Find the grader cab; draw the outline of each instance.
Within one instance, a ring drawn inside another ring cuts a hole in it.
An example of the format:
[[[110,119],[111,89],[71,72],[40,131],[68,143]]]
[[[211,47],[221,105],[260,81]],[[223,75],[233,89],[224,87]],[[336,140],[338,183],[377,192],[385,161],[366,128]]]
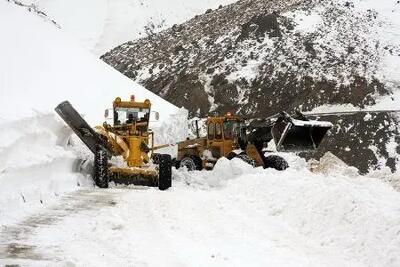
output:
[[[93,177],[96,185],[102,188],[107,188],[110,181],[119,184],[130,184],[148,186],[158,186],[160,190],[165,190],[171,187],[171,155],[164,155],[154,154],[153,149],[154,137],[153,133],[149,128],[151,109],[151,103],[148,99],[143,102],[136,102],[133,96],[130,101],[123,101],[118,96],[113,103],[113,107],[110,115],[110,110],[105,110],[105,116],[108,121],[104,122],[102,126],[98,126],[93,129],[88,124],[71,105],[67,100],[56,107],[56,111],[93,153],[94,155],[94,164]],[[112,163],[109,160],[114,156],[122,158],[122,162]]]

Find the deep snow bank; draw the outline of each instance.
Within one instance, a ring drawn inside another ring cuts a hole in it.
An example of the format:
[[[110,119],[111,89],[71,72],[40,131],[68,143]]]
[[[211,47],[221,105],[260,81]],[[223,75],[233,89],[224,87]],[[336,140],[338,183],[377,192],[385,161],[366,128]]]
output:
[[[110,107],[116,96],[127,98],[134,93],[137,99],[150,99],[153,103],[154,109],[160,112],[160,120],[168,120],[169,116],[178,111],[176,107],[128,79],[83,49],[74,41],[69,38],[60,30],[50,23],[11,2],[1,1],[0,6],[0,32],[2,36],[0,47],[2,58],[0,65],[0,117],[5,120],[12,120],[34,115],[34,110],[44,112],[52,111],[56,105],[62,101],[69,100],[90,123],[100,123],[104,113],[104,109]]]
[[[0,224],[14,220],[52,202],[59,194],[76,189],[78,185],[91,183],[75,171],[76,160],[86,148],[77,140],[73,149],[65,146],[72,133],[52,110],[63,100],[69,100],[80,113],[93,125],[103,121],[104,109],[110,107],[116,95],[128,99],[134,93],[137,99],[150,99],[153,104],[153,109],[160,112],[160,122],[153,125],[157,134],[157,141],[161,143],[172,138],[164,129],[177,124],[170,118],[186,114],[185,110],[181,110],[128,79],[83,49],[52,23],[48,20],[29,12],[27,8],[15,5],[12,1],[0,1],[0,31],[2,38],[0,46],[0,121]],[[173,134],[179,139],[186,132],[184,128],[182,131],[176,130]]]
[[[188,186],[196,190],[217,190],[219,194],[227,196],[229,200],[224,202],[225,208],[229,209],[229,205],[241,206],[250,213],[255,212],[260,215],[260,219],[267,221],[273,217],[290,226],[294,232],[299,233],[310,246],[314,246],[316,254],[321,251],[335,259],[344,258],[349,264],[351,262],[366,266],[399,266],[400,260],[400,194],[389,185],[380,180],[359,176],[349,177],[342,174],[340,169],[327,175],[315,174],[307,170],[304,160],[292,157],[292,167],[282,173],[271,169],[253,168],[237,159],[232,160],[222,159],[218,162],[213,171],[209,172],[204,171],[191,173],[180,170],[173,173],[179,184],[174,186]]]
[[[0,174],[0,225],[16,221],[22,217],[35,211],[51,204],[57,199],[60,194],[78,189],[78,186],[91,185],[90,179],[74,171],[75,166],[77,163],[76,155],[70,151],[64,149],[71,132],[66,126],[57,119],[55,114],[37,114],[39,115],[21,120],[4,123],[0,123],[0,127],[7,130],[0,132]]]

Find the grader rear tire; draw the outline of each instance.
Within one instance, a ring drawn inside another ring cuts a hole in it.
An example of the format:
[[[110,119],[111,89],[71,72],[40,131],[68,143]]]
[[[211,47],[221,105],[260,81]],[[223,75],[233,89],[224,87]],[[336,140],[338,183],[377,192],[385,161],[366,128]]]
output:
[[[264,160],[265,168],[273,168],[279,171],[281,171],[286,170],[289,166],[288,162],[283,158],[279,156],[275,155],[269,155],[271,156],[267,156]]]
[[[256,166],[256,163],[254,159],[253,159],[245,153],[242,153],[236,156],[236,158],[238,158],[245,162],[254,167]]]
[[[100,145],[96,145],[96,150],[94,162],[94,172],[93,176],[96,187],[97,186],[100,188],[108,188],[109,175],[108,170],[108,156],[106,150]]]
[[[164,154],[163,155],[159,155],[159,177],[158,186],[159,190],[166,190],[172,186],[172,160],[170,155]]]
[[[186,167],[188,171],[202,170],[203,168],[203,163],[200,157],[193,155],[186,155],[179,163],[179,168],[181,168]]]

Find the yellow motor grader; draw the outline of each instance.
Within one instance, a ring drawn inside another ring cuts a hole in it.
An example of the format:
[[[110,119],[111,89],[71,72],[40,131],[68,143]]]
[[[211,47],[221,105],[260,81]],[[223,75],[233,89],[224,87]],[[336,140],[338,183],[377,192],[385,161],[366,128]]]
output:
[[[289,167],[287,161],[281,157],[276,155],[272,155],[264,156],[264,149],[272,139],[276,146],[276,151],[289,152],[302,152],[315,150],[319,145],[328,131],[333,126],[330,122],[309,120],[299,112],[294,117],[284,112],[269,117],[260,119],[245,120],[228,112],[225,116],[209,117],[206,120],[207,135],[203,137],[199,136],[198,122],[196,120],[196,128],[197,138],[178,143],[178,155],[174,163],[177,168],[186,167],[189,171],[207,169],[212,169],[219,158],[224,157],[230,159],[235,158],[239,158],[254,166],[261,166],[265,168],[274,168],[278,170],[284,170]]]
[[[95,184],[101,188],[107,188],[110,181],[120,184],[129,184],[158,187],[161,190],[165,190],[171,187],[171,169],[172,163],[170,155],[162,155],[154,153],[154,137],[153,132],[149,129],[149,125],[151,112],[151,103],[148,99],[142,102],[136,102],[133,95],[129,101],[123,101],[118,97],[113,101],[112,115],[107,109],[104,116],[107,118],[111,117],[111,122],[104,122],[102,126],[98,126],[93,129],[79,114],[68,101],[66,101],[58,105],[55,110],[77,135],[83,142],[94,154],[94,165],[93,176]],[[109,160],[114,156],[124,159],[113,164]]]

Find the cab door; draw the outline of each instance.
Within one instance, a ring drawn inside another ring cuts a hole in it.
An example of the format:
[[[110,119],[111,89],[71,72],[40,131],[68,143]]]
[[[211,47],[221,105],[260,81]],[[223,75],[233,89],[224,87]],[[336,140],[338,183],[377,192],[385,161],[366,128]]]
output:
[[[238,148],[237,142],[238,138],[237,128],[238,126],[237,122],[233,120],[227,120],[222,124],[223,128],[223,156],[227,157],[233,150]]]
[[[208,125],[208,139],[207,137],[208,146],[210,150],[213,157],[217,159],[223,156],[224,156],[224,147],[223,128],[222,123],[216,122],[210,122]]]

